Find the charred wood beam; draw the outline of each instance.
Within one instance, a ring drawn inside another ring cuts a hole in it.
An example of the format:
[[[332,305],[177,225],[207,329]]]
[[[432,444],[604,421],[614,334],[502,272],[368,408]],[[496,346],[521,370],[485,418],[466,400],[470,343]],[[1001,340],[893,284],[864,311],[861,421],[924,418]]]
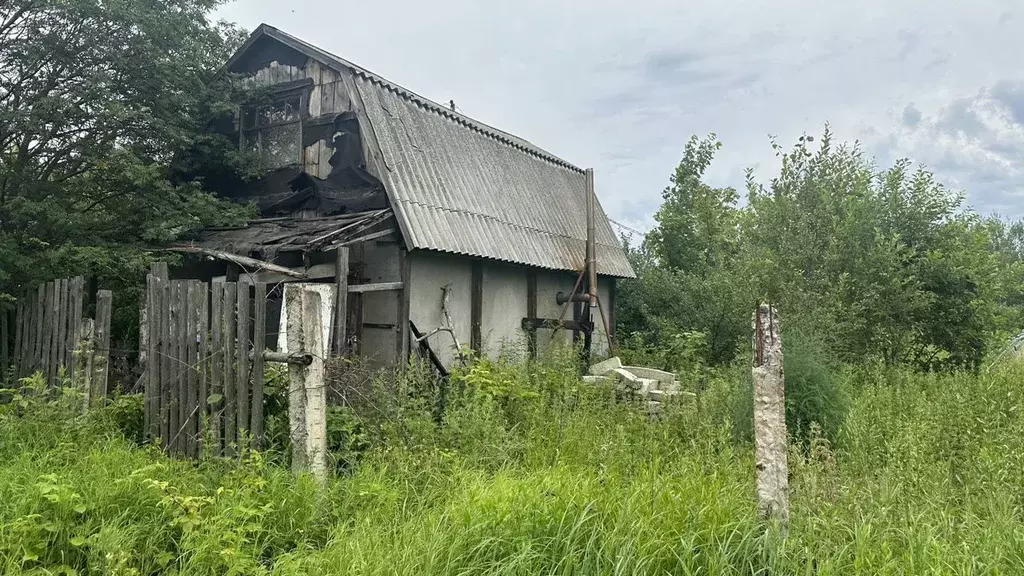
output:
[[[571,320],[548,319],[540,318],[522,318],[521,325],[524,330],[531,332],[540,329],[550,329],[555,330],[564,329],[582,332],[593,331],[593,323],[583,321],[579,322]]]

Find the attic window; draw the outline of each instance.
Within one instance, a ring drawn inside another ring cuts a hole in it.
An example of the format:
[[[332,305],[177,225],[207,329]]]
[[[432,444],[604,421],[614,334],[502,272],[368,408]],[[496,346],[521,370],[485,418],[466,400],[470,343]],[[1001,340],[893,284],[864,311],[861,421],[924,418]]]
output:
[[[301,119],[300,112],[301,96],[295,95],[278,99],[271,102],[243,108],[241,121],[242,145],[243,149],[255,152],[260,156],[265,168],[274,169],[301,163]]]

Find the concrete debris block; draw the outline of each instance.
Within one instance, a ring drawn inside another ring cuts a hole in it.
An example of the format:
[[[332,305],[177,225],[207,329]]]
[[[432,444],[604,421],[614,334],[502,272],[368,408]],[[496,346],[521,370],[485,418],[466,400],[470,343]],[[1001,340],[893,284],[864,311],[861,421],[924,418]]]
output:
[[[622,366],[622,368],[632,373],[638,377],[652,379],[662,383],[670,383],[676,381],[676,375],[672,373],[651,368],[630,366]]]
[[[598,376],[602,376],[623,367],[621,361],[618,357],[613,357],[593,365],[590,368],[590,375]]]
[[[638,378],[631,373],[622,369],[615,369],[608,373],[609,376],[614,377],[617,381],[630,390],[639,390],[642,386],[641,379]]]
[[[652,415],[659,414],[661,412],[662,404],[661,402],[652,400],[648,402],[648,413]]]
[[[655,389],[653,390],[649,390],[647,395],[650,400],[655,401],[661,402],[665,401],[667,395],[664,391]]]
[[[658,382],[655,380],[640,378],[642,379],[638,379],[640,383],[640,387],[637,391],[638,394],[642,396],[647,396],[653,391],[657,391],[658,386]]]
[[[660,389],[670,395],[674,395],[678,394],[681,390],[681,384],[677,381],[673,381],[669,382],[662,382],[660,388]]]
[[[604,376],[585,375],[582,377],[582,381],[587,384],[603,384],[609,381],[610,379]]]

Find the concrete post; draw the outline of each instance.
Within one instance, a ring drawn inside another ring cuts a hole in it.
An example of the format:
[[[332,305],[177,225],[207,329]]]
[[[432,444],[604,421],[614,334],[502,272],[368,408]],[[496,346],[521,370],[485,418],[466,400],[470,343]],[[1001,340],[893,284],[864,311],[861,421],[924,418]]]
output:
[[[321,295],[316,289],[302,284],[290,284],[285,291],[287,318],[286,334],[288,351],[294,353],[300,351],[311,356],[311,363],[289,363],[289,421],[292,450],[292,470],[298,473],[310,473],[323,483],[327,477],[326,395],[324,376],[325,345],[323,336]]]
[[[760,304],[754,314],[754,357],[753,361],[754,419],[757,497],[759,514],[762,518],[779,521],[784,530],[789,518],[788,484],[788,435],[785,418],[785,394],[782,345],[780,336],[778,316],[774,308],[766,304]]]

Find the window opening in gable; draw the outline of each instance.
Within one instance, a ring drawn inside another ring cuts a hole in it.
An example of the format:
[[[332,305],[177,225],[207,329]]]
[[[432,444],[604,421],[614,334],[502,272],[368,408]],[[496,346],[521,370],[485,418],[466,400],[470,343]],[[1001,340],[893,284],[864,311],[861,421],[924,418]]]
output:
[[[257,153],[266,169],[275,169],[290,165],[301,164],[302,159],[301,132],[300,95],[295,95],[277,99],[273,101],[243,108],[241,121],[242,149]]]

